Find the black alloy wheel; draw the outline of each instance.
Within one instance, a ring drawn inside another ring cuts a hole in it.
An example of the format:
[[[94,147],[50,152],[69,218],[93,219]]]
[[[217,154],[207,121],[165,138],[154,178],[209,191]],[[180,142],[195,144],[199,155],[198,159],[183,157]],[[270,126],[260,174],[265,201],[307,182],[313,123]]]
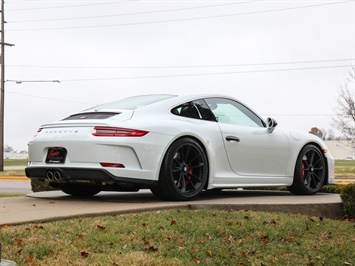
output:
[[[173,143],[168,150],[164,158],[160,172],[158,184],[156,187],[151,188],[152,192],[159,198],[166,200],[180,200],[182,201],[195,199],[203,191],[208,179],[208,161],[203,148],[197,141],[189,138],[182,138]]]
[[[317,193],[322,187],[325,181],[326,171],[326,166],[325,159],[322,153],[319,148],[311,144],[304,147],[301,151],[297,159],[294,177],[293,184],[288,188],[291,192],[295,194],[306,195],[311,195]]]

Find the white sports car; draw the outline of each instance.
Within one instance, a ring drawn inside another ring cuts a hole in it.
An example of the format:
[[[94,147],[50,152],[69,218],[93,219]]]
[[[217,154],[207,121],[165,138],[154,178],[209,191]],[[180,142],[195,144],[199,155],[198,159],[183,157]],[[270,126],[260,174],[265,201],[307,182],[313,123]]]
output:
[[[163,94],[131,97],[110,103],[99,105],[56,122],[41,126],[33,140],[29,142],[29,163],[25,174],[32,179],[47,180],[51,186],[58,188],[69,195],[82,196],[93,195],[101,191],[137,191],[143,188],[148,188],[158,197],[165,200],[190,200],[196,198],[204,190],[231,188],[285,186],[294,194],[316,194],[325,184],[334,184],[334,161],[323,141],[314,135],[276,128],[277,122],[270,117],[265,121],[248,107],[239,101],[222,95],[203,94],[183,96]]]

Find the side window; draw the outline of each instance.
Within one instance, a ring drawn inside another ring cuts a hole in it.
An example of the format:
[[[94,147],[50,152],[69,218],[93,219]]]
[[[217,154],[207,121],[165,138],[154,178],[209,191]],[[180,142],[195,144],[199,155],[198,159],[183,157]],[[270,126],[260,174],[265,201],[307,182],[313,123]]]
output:
[[[187,117],[197,119],[201,119],[211,121],[216,121],[216,119],[214,115],[207,104],[204,100],[196,100],[194,101],[188,102],[176,107],[171,110],[172,113],[179,116]]]
[[[219,98],[206,98],[205,100],[208,105],[212,111],[218,122],[239,125],[243,126],[260,127],[265,127],[264,123],[261,119],[245,106],[235,101],[229,99]]]

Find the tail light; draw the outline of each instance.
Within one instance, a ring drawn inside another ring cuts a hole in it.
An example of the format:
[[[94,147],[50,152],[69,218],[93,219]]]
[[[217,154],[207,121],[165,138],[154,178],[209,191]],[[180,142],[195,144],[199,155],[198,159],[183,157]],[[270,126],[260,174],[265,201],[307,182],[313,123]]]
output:
[[[103,167],[119,168],[125,168],[125,166],[123,164],[119,163],[112,163],[102,162],[99,164]]]
[[[95,126],[97,127],[94,127],[95,132],[93,134],[94,136],[113,137],[141,137],[145,135],[150,132],[147,131],[132,129],[123,128],[111,127]]]

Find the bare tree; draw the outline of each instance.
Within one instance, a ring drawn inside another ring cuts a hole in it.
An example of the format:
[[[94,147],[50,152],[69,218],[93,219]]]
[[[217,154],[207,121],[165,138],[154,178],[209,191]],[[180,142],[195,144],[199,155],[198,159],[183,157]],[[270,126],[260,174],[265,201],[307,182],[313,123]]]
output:
[[[349,73],[349,77],[339,89],[339,93],[337,101],[337,107],[335,108],[336,116],[333,120],[333,125],[336,129],[342,133],[345,139],[350,141],[351,146],[355,151],[355,90],[355,67]]]
[[[323,140],[333,140],[337,139],[333,130],[332,129],[326,130],[327,129],[322,129],[323,135]]]
[[[4,152],[13,152],[14,151],[13,147],[10,146],[6,144],[4,148]]]
[[[323,131],[320,129],[316,127],[312,127],[310,131],[309,132],[309,133],[317,136],[322,139],[323,139],[324,135]]]

